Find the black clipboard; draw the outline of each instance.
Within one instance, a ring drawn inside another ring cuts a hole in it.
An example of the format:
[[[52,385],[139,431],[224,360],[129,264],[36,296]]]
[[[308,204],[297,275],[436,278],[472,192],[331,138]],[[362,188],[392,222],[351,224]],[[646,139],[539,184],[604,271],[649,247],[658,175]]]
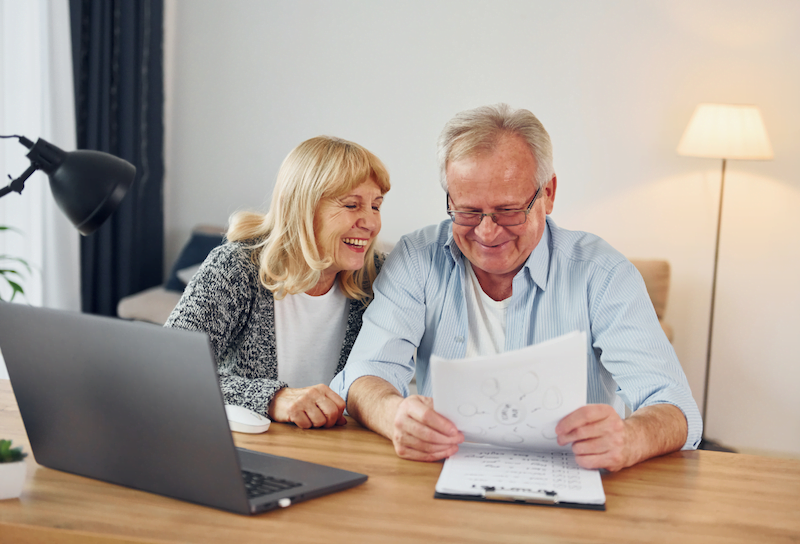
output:
[[[498,495],[492,496],[467,495],[449,494],[434,492],[434,498],[439,499],[462,500],[468,501],[491,502],[521,504],[541,506],[592,510],[601,511],[606,511],[606,504],[596,504],[565,502],[558,501],[556,492],[545,492],[545,497],[540,498],[505,496]]]

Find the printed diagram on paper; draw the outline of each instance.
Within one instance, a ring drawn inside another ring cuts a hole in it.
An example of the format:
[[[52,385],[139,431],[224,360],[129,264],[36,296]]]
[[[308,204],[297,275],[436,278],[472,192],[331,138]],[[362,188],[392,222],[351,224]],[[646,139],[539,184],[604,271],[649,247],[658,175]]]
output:
[[[569,451],[569,446],[557,446],[555,428],[560,419],[586,403],[587,378],[586,367],[586,333],[576,331],[549,341],[519,350],[494,356],[455,360],[446,360],[433,356],[431,362],[434,409],[455,423],[464,434],[467,441],[491,444],[515,448],[554,451]]]

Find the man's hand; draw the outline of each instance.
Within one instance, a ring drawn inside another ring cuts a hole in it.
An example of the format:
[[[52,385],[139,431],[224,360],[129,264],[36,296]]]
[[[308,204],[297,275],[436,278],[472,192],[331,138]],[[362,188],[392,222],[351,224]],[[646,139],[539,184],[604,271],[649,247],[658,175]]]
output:
[[[343,399],[326,385],[319,384],[314,386],[303,388],[283,388],[275,395],[269,405],[268,410],[269,417],[274,421],[283,422],[291,422],[302,428],[322,427],[329,428],[335,425],[346,425],[346,420],[343,414],[345,407],[345,403]]]
[[[432,398],[414,395],[403,399],[398,406],[394,419],[391,438],[398,456],[405,459],[421,461],[435,461],[449,457],[457,452],[459,444],[464,441],[464,436],[448,419],[434,411]]]
[[[684,445],[688,431],[688,426],[682,412],[674,405],[662,404],[645,407],[638,410],[627,420],[623,420],[610,405],[600,404],[592,404],[581,407],[562,419],[555,428],[559,445],[571,444],[578,464],[583,468],[592,469],[604,468],[611,471],[619,470],[655,456],[678,450]]]
[[[572,442],[572,450],[576,457],[576,461],[581,467],[589,469],[604,468],[613,471],[629,466],[629,440],[625,423],[610,405],[600,404],[591,404],[579,408],[562,419],[555,428],[559,445],[565,445]]]
[[[436,461],[454,454],[458,449],[458,444],[464,441],[463,435],[448,419],[434,411],[432,399],[417,395],[410,396],[404,399],[393,385],[383,379],[373,376],[364,376],[352,383],[348,395],[348,412],[363,425],[391,440],[397,453],[401,458],[421,461]]]

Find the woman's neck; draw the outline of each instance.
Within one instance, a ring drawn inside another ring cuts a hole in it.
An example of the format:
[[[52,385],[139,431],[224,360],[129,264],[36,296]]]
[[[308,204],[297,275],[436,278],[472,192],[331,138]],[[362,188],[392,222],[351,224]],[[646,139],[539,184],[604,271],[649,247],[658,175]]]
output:
[[[320,278],[315,286],[307,291],[306,294],[313,296],[320,296],[328,293],[333,286],[337,277],[337,273],[326,270],[321,273]]]

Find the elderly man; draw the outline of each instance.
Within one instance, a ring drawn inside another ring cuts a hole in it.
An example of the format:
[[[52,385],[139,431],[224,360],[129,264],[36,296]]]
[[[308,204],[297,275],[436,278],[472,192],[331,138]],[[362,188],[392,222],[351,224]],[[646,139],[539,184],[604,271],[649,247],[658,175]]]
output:
[[[349,413],[367,427],[392,440],[399,457],[432,462],[453,455],[464,438],[454,424],[435,411],[430,395],[429,360],[432,354],[447,358],[497,354],[547,340],[577,329],[587,332],[588,404],[563,418],[556,427],[559,445],[570,444],[580,466],[616,471],[662,453],[698,447],[703,424],[678,360],[657,319],[640,275],[633,264],[595,235],[558,228],[551,218],[557,187],[549,135],[533,113],[500,105],[460,112],[445,126],[439,141],[440,179],[447,195],[448,220],[404,236],[389,257],[374,285],[375,298],[365,313],[363,326],[344,370],[334,378],[331,387],[345,399]],[[415,369],[414,349],[420,395],[408,396],[408,386]],[[633,413],[623,420],[626,404]]]

